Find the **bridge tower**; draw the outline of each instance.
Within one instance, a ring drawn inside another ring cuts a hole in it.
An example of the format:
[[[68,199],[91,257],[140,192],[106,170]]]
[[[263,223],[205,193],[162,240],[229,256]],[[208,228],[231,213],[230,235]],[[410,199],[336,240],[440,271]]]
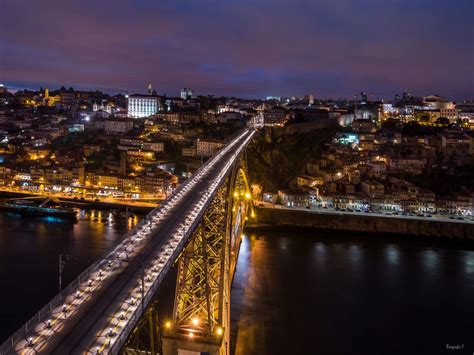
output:
[[[248,218],[246,214],[254,215],[251,203],[251,194],[246,174],[246,163],[243,158],[240,163],[235,166],[232,173],[218,191],[213,201],[205,213],[203,218],[180,257],[178,270],[173,315],[173,319],[165,323],[162,340],[163,355],[176,355],[181,350],[185,350],[187,354],[206,352],[212,355],[225,355],[230,354],[230,290],[237,259],[243,227]]]

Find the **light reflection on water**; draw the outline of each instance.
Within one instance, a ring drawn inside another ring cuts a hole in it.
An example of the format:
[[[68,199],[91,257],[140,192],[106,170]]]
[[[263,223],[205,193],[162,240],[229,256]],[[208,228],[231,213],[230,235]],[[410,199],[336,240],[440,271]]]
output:
[[[399,238],[391,236],[375,235],[368,236],[286,228],[252,232],[243,240],[231,297],[231,315],[234,321],[233,338],[236,354],[310,354],[390,354],[413,353],[409,349],[417,349],[416,353],[443,353],[446,343],[454,339],[474,348],[472,333],[474,314],[474,247],[450,241]]]
[[[351,261],[353,263],[359,267],[362,261],[363,255],[362,256],[363,251],[362,250],[358,244],[351,244],[349,248],[348,255],[349,253],[349,258]]]
[[[279,242],[280,249],[285,250],[287,250],[288,246],[288,239],[286,238],[281,238]]]
[[[385,249],[385,255],[387,263],[392,266],[397,266],[399,262],[400,256],[400,251],[399,247],[393,244],[388,244]]]
[[[315,242],[315,249],[317,253],[316,255],[325,255],[327,250],[325,244],[321,242],[317,242],[316,244]]]
[[[463,254],[464,268],[464,272],[465,276],[469,278],[472,281],[474,281],[474,253],[463,251],[462,254]],[[472,285],[470,286],[474,287],[474,282],[470,284]]]
[[[127,219],[122,215],[116,215],[106,211],[89,211],[81,210],[78,214],[78,220],[74,221],[53,217],[31,218],[12,213],[0,213],[0,278],[4,292],[0,295],[0,342],[7,337],[44,305],[56,294],[58,286],[58,254],[68,254],[72,256],[71,260],[65,265],[63,277],[63,285],[67,285],[70,281],[96,259],[100,257],[120,239],[128,229],[132,228],[139,220],[139,216],[133,215]]]
[[[440,258],[439,251],[431,249],[423,250],[421,253],[421,258],[422,258],[421,262],[423,266],[425,272],[434,273],[438,272],[437,271],[440,266]]]

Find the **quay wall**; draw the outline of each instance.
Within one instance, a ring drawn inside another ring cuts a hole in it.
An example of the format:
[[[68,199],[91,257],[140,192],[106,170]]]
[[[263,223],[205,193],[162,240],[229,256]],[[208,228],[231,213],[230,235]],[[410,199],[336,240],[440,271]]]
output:
[[[320,229],[353,231],[358,232],[383,233],[405,234],[432,237],[467,239],[474,240],[474,223],[463,223],[451,221],[444,221],[396,218],[390,217],[368,215],[334,214],[327,213],[323,214],[313,213],[309,211],[293,210],[255,207],[257,217],[255,222],[247,224],[249,227],[268,226],[291,226],[308,227]]]
[[[158,204],[131,204],[116,202],[99,201],[75,199],[71,197],[58,197],[25,192],[0,191],[0,200],[8,199],[33,197],[36,198],[43,198],[52,197],[58,200],[62,204],[78,208],[85,209],[105,210],[116,209],[125,211],[127,207],[129,211],[139,214],[145,214],[152,210]]]

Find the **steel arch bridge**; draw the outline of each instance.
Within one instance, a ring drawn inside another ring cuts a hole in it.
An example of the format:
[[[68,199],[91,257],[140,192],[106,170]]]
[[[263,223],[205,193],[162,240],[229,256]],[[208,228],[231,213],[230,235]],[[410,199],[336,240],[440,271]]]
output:
[[[256,216],[251,203],[251,194],[246,172],[247,168],[245,159],[241,159],[218,191],[195,230],[187,245],[178,258],[178,268],[172,321],[161,322],[153,304],[146,315],[135,329],[122,350],[122,354],[158,354],[160,349],[163,354],[178,354],[178,349],[216,354],[230,354],[230,292],[232,280],[236,265],[243,228],[249,216]]]
[[[238,167],[227,179],[226,183],[222,185],[203,217],[202,221],[196,229],[190,241],[180,257],[173,315],[173,322],[165,324],[165,329],[163,339],[163,354],[178,354],[178,349],[186,349],[192,351],[208,352],[212,354],[230,354],[230,295],[231,283],[236,264],[242,231],[249,210],[253,208],[249,202],[251,198],[250,190],[244,168]]]
[[[254,129],[246,129],[205,164],[164,203],[152,211],[116,246],[102,259],[93,264],[0,346],[0,354],[51,354],[178,354],[179,350],[206,352],[210,354],[229,354],[230,344],[230,287],[236,263],[242,230],[246,220],[254,216],[250,190],[246,172],[245,149],[255,133]],[[155,304],[156,291],[166,275],[176,263],[178,269],[173,314],[173,319],[163,325],[157,316]],[[143,329],[148,333],[147,346],[143,346]]]

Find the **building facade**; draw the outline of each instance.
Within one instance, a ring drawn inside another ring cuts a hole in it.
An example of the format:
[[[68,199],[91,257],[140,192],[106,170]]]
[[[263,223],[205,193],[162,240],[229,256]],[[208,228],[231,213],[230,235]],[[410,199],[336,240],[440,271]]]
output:
[[[154,115],[159,111],[160,107],[160,101],[158,96],[150,95],[131,95],[128,99],[128,116],[134,118],[145,118]]]
[[[196,152],[197,156],[200,156],[207,157],[211,156],[221,148],[225,145],[224,144],[223,142],[212,141],[208,140],[197,140],[196,143]]]

